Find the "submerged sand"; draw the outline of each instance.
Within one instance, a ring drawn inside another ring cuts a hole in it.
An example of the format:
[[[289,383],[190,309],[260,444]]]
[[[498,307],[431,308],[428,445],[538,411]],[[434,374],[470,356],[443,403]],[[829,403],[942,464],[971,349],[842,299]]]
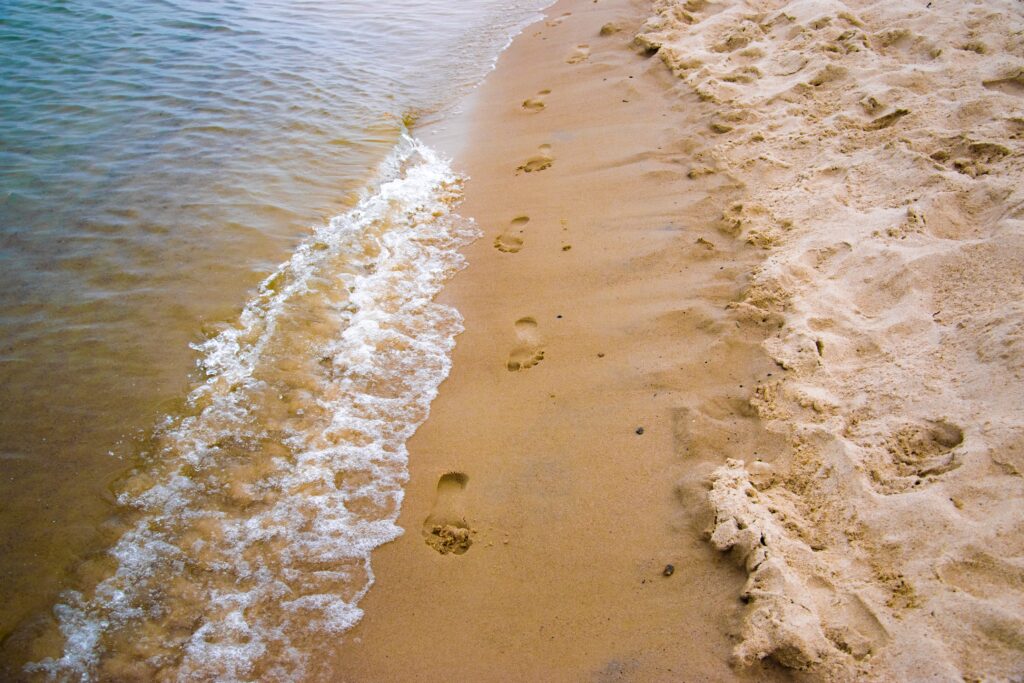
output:
[[[461,213],[474,217],[486,236],[464,251],[471,265],[441,295],[464,314],[466,328],[430,418],[409,443],[411,477],[400,520],[406,535],[373,553],[376,585],[361,605],[367,614],[320,673],[342,680],[1011,680],[1024,672],[1024,236],[1020,219],[1024,76],[1020,3],[657,0],[654,7],[621,0],[562,0],[514,42],[474,100],[465,140],[428,130],[470,176]]]

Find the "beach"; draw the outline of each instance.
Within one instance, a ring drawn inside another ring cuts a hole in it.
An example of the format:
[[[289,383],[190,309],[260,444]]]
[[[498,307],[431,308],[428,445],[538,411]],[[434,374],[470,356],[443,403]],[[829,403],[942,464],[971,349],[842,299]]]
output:
[[[529,28],[507,50],[468,108],[469,130],[455,164],[469,176],[459,213],[473,217],[484,236],[464,251],[469,265],[441,293],[466,319],[453,356],[453,368],[431,408],[431,416],[410,442],[410,478],[399,522],[406,534],[374,553],[375,585],[362,604],[366,613],[331,661],[349,680],[464,677],[470,680],[672,679],[681,677],[770,679],[779,673],[771,661],[737,673],[727,666],[744,574],[701,537],[711,518],[704,481],[724,455],[778,457],[748,404],[758,383],[781,371],[759,347],[766,334],[760,326],[736,319],[727,306],[739,298],[762,251],[717,232],[713,223],[739,195],[739,183],[721,174],[699,173],[712,110],[691,95],[673,99],[674,80],[661,63],[631,44],[646,14],[628,3],[561,2],[548,10],[548,19]],[[448,521],[470,529],[471,545],[462,554],[436,552],[429,544],[435,525]],[[454,492],[445,477],[453,472],[463,479]]]
[[[187,383],[170,363],[162,372],[186,385],[126,464],[90,474],[99,483],[118,475],[81,524],[102,538],[51,562],[34,593],[5,615],[0,673],[14,680],[607,681],[1014,681],[1024,675],[1024,151],[1024,11],[1012,0],[887,2],[823,0],[559,0],[536,15],[525,2],[496,29],[458,59],[462,83],[444,101],[443,55],[429,54],[400,75],[434,68],[424,105],[386,119],[379,170],[345,177],[367,185],[327,220],[266,255],[247,278],[220,276],[250,298],[209,323],[192,343],[198,371]],[[491,16],[438,17],[435,26],[493,24]],[[101,485],[90,482],[76,493],[87,501]]]
[[[1010,37],[1021,16],[1012,5],[785,3],[658,2],[656,15],[637,3],[559,2],[514,42],[473,100],[468,137],[454,142],[456,166],[470,175],[460,212],[475,219],[485,236],[464,251],[470,264],[440,295],[466,316],[451,370],[424,425],[410,442],[410,478],[399,522],[406,534],[373,553],[376,584],[362,604],[366,612],[327,665],[348,680],[786,680],[1010,680],[1024,668],[1020,439],[1020,80]]]

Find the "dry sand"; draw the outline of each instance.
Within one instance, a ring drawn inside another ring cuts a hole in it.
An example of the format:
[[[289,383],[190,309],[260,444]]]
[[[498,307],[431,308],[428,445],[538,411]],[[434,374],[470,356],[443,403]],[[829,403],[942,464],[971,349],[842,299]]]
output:
[[[470,264],[441,295],[466,317],[452,369],[428,420],[409,444],[411,477],[400,520],[406,535],[373,554],[377,583],[362,604],[366,614],[320,673],[334,680],[1014,680],[1024,674],[1024,304],[1024,237],[1020,220],[1024,77],[1021,4],[1012,2],[746,2],[563,0],[515,41],[473,100],[464,139],[428,130],[428,141],[456,151],[456,164],[471,176],[460,212],[475,219],[486,236],[465,251]]]

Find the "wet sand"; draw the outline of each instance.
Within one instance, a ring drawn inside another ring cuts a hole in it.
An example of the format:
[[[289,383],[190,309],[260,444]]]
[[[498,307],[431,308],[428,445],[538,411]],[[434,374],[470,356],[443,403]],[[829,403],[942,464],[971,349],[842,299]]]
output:
[[[1023,418],[1022,229],[1021,13],[1014,3],[761,2],[662,0],[651,6],[602,0],[557,3],[513,44],[472,102],[464,139],[442,130],[423,133],[471,176],[460,212],[476,219],[486,236],[465,251],[471,265],[441,295],[465,315],[466,328],[430,418],[410,442],[411,476],[400,522],[407,534],[373,554],[377,583],[361,606],[367,614],[325,666],[345,680],[1015,680],[1024,668]]]
[[[459,213],[475,220],[484,237],[464,249],[469,264],[437,298],[463,313],[465,325],[429,419],[409,442],[409,477],[399,523],[406,533],[372,553],[376,584],[359,606],[366,616],[307,671],[310,679],[335,681],[674,680],[1018,680],[1024,665],[1024,307],[1024,147],[1022,12],[1012,1],[952,2],[693,0],[562,0],[517,38],[456,120],[414,131],[468,176]],[[445,215],[447,204],[417,204],[416,238],[430,242],[429,223]],[[288,642],[312,653],[324,645],[314,624]],[[457,270],[456,257],[430,272]]]
[[[366,616],[343,640],[325,670],[336,680],[668,680],[774,679],[785,675],[770,661],[737,674],[727,665],[737,629],[744,573],[707,543],[703,534],[710,524],[705,478],[727,457],[759,453],[768,460],[779,450],[759,427],[747,402],[757,381],[779,370],[759,347],[766,333],[730,311],[762,254],[752,246],[723,237],[712,224],[741,188],[725,174],[703,174],[701,157],[711,111],[695,97],[671,93],[675,80],[661,62],[631,45],[648,8],[617,0],[559,2],[515,41],[471,102],[465,140],[446,132],[418,131],[430,144],[456,151],[455,166],[470,176],[460,214],[473,217],[486,235],[464,251],[470,264],[440,295],[466,317],[447,379],[425,424],[410,442],[410,479],[399,522],[406,535],[373,553],[376,584],[361,604]]]

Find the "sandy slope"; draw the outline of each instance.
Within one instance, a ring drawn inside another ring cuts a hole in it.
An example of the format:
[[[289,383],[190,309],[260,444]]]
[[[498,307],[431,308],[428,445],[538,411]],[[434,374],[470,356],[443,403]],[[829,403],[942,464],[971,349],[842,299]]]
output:
[[[733,653],[741,664],[769,657],[819,678],[874,677],[887,680],[1012,680],[1024,674],[1024,245],[1021,135],[1024,131],[1024,15],[1020,3],[996,0],[981,2],[718,2],[661,0],[638,38],[680,78],[679,93],[695,93],[718,112],[706,132],[716,140],[708,156],[708,173],[732,175],[746,188],[718,219],[719,233],[764,249],[768,256],[736,308],[764,321],[771,334],[764,347],[786,372],[758,384],[752,404],[771,432],[787,439],[790,453],[770,466],[732,461],[717,471],[711,498],[718,514],[712,544],[737,556],[749,573],[743,641]]]

